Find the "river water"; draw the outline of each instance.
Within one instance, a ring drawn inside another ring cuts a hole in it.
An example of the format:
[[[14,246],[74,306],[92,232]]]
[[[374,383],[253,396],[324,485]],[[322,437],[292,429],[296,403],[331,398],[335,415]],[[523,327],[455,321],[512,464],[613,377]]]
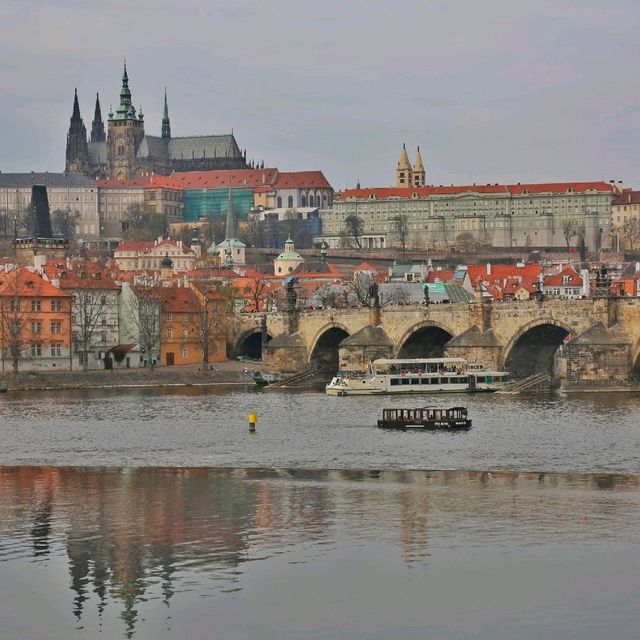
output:
[[[192,388],[167,390],[96,391],[13,394],[0,399],[0,636],[1,640],[125,638],[253,639],[398,638],[637,638],[640,625],[640,473],[640,397],[607,395],[514,397],[491,395],[408,398],[329,398],[314,391],[280,392]],[[449,405],[464,400],[475,424],[469,433],[397,433],[378,430],[374,425],[383,406]],[[246,418],[250,410],[259,413],[257,434],[249,434]]]
[[[575,395],[507,396],[494,394],[355,397],[330,397],[316,391],[272,392],[194,387],[186,389],[66,391],[0,395],[1,436],[0,464],[256,467],[265,466],[316,468],[380,468],[565,471],[639,472],[640,468],[640,395],[599,393]],[[464,433],[431,432],[427,433],[381,431],[375,426],[384,406],[448,406],[463,402],[469,409],[474,428]],[[248,434],[247,414],[258,413],[257,434]]]

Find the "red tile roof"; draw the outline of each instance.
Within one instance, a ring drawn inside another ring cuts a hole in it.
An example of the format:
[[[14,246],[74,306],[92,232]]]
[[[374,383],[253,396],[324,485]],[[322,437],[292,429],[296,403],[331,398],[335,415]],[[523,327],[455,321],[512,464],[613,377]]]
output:
[[[102,189],[145,188],[143,189],[162,188],[179,190],[183,188],[180,183],[169,176],[154,175],[150,175],[134,179],[126,180],[96,180],[96,186]]]
[[[58,280],[60,289],[111,289],[115,290],[119,289],[108,268],[98,262],[92,260],[72,259],[67,262],[66,260],[48,260],[42,269],[49,281]],[[85,276],[81,277],[84,272]]]
[[[624,192],[614,197],[613,204],[615,206],[619,206],[629,204],[640,204],[640,191],[625,190]]]
[[[2,274],[2,278],[0,281],[0,296],[15,296],[17,291],[18,295],[24,297],[58,297],[67,298],[72,295],[67,293],[56,287],[37,273],[32,272],[26,268],[18,268]]]
[[[161,307],[163,313],[199,313],[202,309],[201,305],[196,295],[193,290],[187,287],[168,287],[160,289]]]
[[[282,172],[278,173],[274,184],[274,188],[279,189],[322,188],[331,189],[331,185],[327,180],[322,171],[316,169],[316,171]]]
[[[373,195],[378,199],[382,199],[394,197],[403,198],[411,198],[415,192],[419,197],[453,195],[461,193],[498,194],[508,194],[518,196],[530,194],[556,193],[565,193],[570,192],[583,193],[591,189],[601,192],[614,192],[614,185],[603,181],[592,181],[590,182],[533,183],[509,185],[464,185],[412,187],[389,187],[357,189],[349,189],[336,194],[336,200],[345,200],[349,198],[368,199]]]
[[[436,282],[449,283],[452,279],[454,274],[454,270],[439,270],[434,271],[430,271],[427,275],[426,282],[431,284]]]
[[[208,171],[186,172],[177,172],[172,175],[173,180],[180,184],[180,188],[184,190],[189,190],[209,188],[223,188],[231,186],[232,188],[249,187],[253,187],[272,184],[277,173],[277,169],[273,168],[265,168],[263,169],[243,169]]]
[[[490,265],[491,274],[487,273],[487,264],[477,265],[467,265],[467,270],[472,284],[476,283],[479,278],[483,281],[495,283],[504,281],[510,278],[519,278],[523,280],[534,280],[538,278],[542,267],[537,263],[531,263],[520,266],[515,264],[507,265]]]
[[[556,274],[545,276],[544,281],[544,286],[548,287],[551,286],[566,286],[581,287],[583,284],[583,279],[572,266],[568,265],[563,270]],[[569,277],[568,283],[563,283],[563,277],[567,276]]]

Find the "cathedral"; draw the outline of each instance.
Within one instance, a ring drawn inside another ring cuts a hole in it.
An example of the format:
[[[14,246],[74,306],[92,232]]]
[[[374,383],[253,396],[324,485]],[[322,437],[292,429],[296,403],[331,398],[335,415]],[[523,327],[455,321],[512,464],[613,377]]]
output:
[[[66,146],[66,171],[82,173],[90,177],[122,180],[136,178],[148,173],[168,175],[175,171],[194,171],[249,168],[246,161],[246,150],[241,153],[233,134],[172,137],[168,108],[166,90],[160,136],[145,135],[144,117],[141,109],[136,110],[132,103],[127,71],[125,62],[119,106],[108,114],[106,134],[98,94],[96,98],[95,110],[89,141],[80,111],[76,89]]]

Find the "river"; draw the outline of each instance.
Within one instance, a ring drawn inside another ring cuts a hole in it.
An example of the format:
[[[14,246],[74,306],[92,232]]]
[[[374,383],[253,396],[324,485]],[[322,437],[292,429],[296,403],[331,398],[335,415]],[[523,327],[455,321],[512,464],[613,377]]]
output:
[[[329,397],[317,391],[264,391],[192,387],[188,388],[35,392],[0,396],[0,419],[2,426],[0,464],[53,465],[265,467],[342,468],[385,469],[390,468],[437,469],[640,472],[640,395],[599,393],[574,395],[506,396],[493,394],[355,397]],[[469,409],[474,428],[464,433],[425,433],[381,431],[375,426],[384,406],[448,406],[463,402]],[[257,434],[248,433],[247,414],[258,413]]]
[[[640,397],[631,394],[513,397],[499,395],[350,398],[329,398],[315,391],[265,392],[251,390],[189,388],[112,390],[10,394],[0,399],[0,636],[1,640],[151,638],[296,640],[311,638],[474,638],[490,640],[497,638],[636,639],[640,622],[637,595],[640,590]],[[445,405],[462,402],[468,406],[475,426],[466,433],[381,432],[374,424],[383,406]],[[248,433],[247,413],[259,413],[257,433]]]

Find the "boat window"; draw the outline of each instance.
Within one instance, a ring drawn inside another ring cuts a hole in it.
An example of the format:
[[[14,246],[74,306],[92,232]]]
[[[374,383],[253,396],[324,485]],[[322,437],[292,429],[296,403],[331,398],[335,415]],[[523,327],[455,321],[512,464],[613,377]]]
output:
[[[449,384],[449,378],[443,377],[440,380],[441,384]]]
[[[477,382],[482,383],[486,382],[485,381],[485,377],[483,376],[478,376],[477,378]]]
[[[400,379],[394,378],[392,378],[391,381],[391,385],[399,385],[401,383]]]
[[[402,379],[401,380],[401,384],[404,385],[409,385],[410,383],[410,379],[404,378]]]
[[[421,384],[421,382],[420,378],[412,378],[411,380],[411,384],[413,385],[417,385]]]
[[[460,383],[467,384],[468,382],[468,377],[464,376],[457,381]]]

